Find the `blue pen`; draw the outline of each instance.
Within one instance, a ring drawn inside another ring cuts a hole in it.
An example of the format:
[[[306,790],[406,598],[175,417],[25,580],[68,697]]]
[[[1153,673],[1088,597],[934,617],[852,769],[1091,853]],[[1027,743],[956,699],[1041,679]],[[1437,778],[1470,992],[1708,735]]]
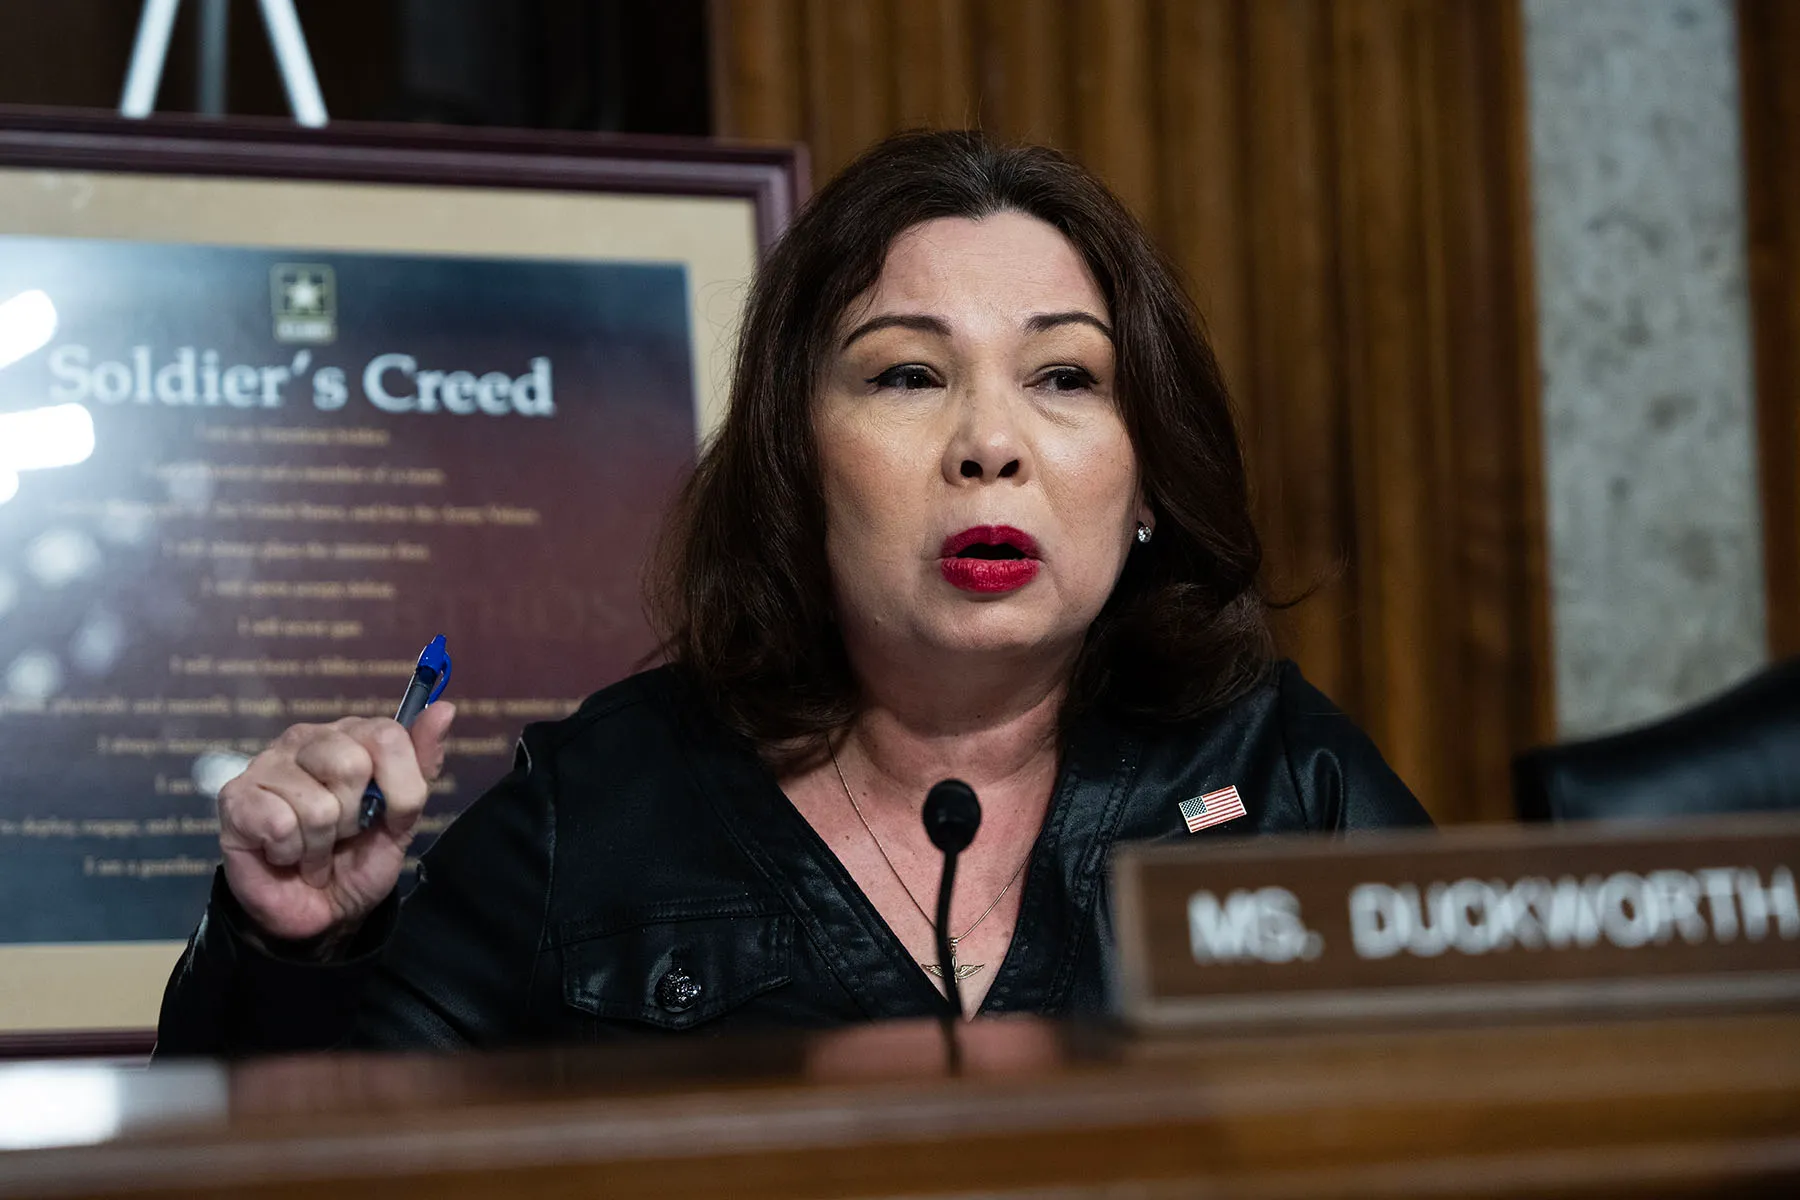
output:
[[[403,727],[409,729],[422,711],[441,696],[450,678],[452,665],[444,635],[438,634],[422,651],[394,719]],[[379,787],[372,781],[363,793],[357,827],[366,831],[385,813],[386,800]]]

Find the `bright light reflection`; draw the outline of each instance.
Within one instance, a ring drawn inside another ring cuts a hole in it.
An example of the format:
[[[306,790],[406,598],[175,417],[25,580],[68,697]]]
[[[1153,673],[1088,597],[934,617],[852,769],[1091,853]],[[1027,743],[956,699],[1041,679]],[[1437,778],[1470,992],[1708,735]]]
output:
[[[76,666],[89,674],[101,675],[110,671],[120,657],[126,641],[125,627],[121,619],[109,610],[97,606],[91,610],[71,640],[69,656]]]
[[[55,1067],[14,1067],[0,1070],[0,1151],[93,1143],[111,1137],[119,1130],[121,1108],[117,1074],[107,1068]]]
[[[45,701],[60,691],[63,683],[63,669],[56,656],[42,649],[31,649],[19,655],[6,671],[4,678],[7,691],[20,699],[37,702]]]
[[[51,299],[42,290],[30,290],[15,296],[0,304],[0,368],[4,368],[38,350],[51,340],[57,327],[57,314]]]
[[[199,793],[210,800],[216,800],[223,787],[246,770],[252,761],[246,756],[226,750],[214,750],[205,751],[194,760],[191,770],[191,777]]]
[[[44,469],[80,464],[91,456],[95,447],[95,431],[91,415],[84,405],[69,403],[21,411],[0,414],[0,469],[9,472]]]
[[[102,565],[102,554],[92,538],[83,531],[59,527],[40,534],[27,545],[23,559],[25,568],[43,587],[57,589],[90,575]]]
[[[17,494],[19,486],[19,478],[15,471],[5,467],[0,467],[0,504],[4,504]]]
[[[144,542],[150,534],[152,520],[145,506],[117,504],[107,506],[102,512],[98,521],[98,529],[103,538],[115,544],[132,545]]]

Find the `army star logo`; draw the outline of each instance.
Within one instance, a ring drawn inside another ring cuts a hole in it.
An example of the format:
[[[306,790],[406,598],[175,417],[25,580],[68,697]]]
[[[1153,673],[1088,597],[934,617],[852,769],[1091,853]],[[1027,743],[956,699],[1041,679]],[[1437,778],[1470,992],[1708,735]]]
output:
[[[321,344],[334,341],[336,334],[336,296],[335,273],[328,264],[275,264],[271,271],[271,293],[275,340],[282,343]]]

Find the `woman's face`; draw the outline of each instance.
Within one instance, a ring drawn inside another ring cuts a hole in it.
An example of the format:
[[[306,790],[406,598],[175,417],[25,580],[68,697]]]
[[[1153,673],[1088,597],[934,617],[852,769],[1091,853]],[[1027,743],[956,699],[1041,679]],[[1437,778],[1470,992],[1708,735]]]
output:
[[[876,284],[852,303],[840,321],[814,412],[828,522],[827,551],[840,621],[849,647],[900,662],[919,651],[1072,653],[1110,594],[1132,546],[1137,522],[1151,519],[1141,491],[1136,458],[1115,399],[1116,360],[1109,313],[1099,288],[1074,246],[1049,224],[1010,211],[976,220],[950,217],[919,224],[895,239]]]

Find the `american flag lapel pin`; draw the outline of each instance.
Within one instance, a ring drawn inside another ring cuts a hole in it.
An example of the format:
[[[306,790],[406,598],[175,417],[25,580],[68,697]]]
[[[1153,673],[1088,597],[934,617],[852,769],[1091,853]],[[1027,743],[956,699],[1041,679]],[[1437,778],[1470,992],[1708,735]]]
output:
[[[1179,808],[1189,834],[1196,833],[1205,828],[1228,821],[1246,814],[1246,809],[1234,784],[1181,802]]]

